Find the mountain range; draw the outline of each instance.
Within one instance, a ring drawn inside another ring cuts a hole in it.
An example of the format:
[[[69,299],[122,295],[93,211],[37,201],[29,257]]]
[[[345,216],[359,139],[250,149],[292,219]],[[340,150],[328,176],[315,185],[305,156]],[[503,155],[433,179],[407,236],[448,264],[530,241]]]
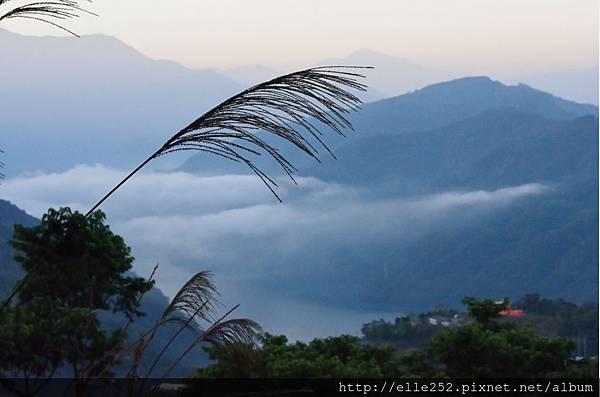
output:
[[[516,186],[541,186],[544,193],[526,198],[504,209],[478,216],[465,223],[452,221],[407,244],[401,231],[367,244],[346,245],[324,255],[286,257],[286,269],[301,269],[275,273],[259,280],[254,287],[267,285],[284,296],[309,297],[314,301],[367,310],[393,310],[397,308],[425,308],[439,303],[457,305],[464,295],[490,296],[518,296],[531,291],[580,301],[595,301],[597,297],[598,257],[598,107],[574,103],[524,85],[508,86],[486,77],[469,77],[432,85],[404,95],[370,103],[351,118],[355,129],[347,138],[329,139],[337,160],[326,157],[320,165],[307,161],[291,151],[283,152],[301,167],[300,175],[344,186],[351,186],[364,192],[374,207],[383,201],[458,192],[486,195]],[[195,155],[180,168],[185,171],[216,174],[242,172],[238,165]],[[278,172],[271,163],[263,162],[263,169]]]
[[[338,148],[351,142],[375,135],[410,132],[439,128],[479,114],[485,111],[502,108],[513,108],[520,112],[540,115],[552,119],[564,119],[586,115],[597,115],[599,110],[596,106],[571,102],[525,85],[508,86],[484,76],[462,78],[435,84],[407,94],[365,104],[359,113],[351,114],[348,118],[352,123],[355,131],[347,131],[347,137],[342,137],[331,134],[324,139],[338,157]],[[213,174],[217,173],[248,172],[240,165],[201,154],[189,158],[179,169],[183,171]],[[284,145],[284,152],[297,168],[304,169],[314,166],[314,161]],[[264,169],[273,172],[278,171],[272,161],[260,159],[256,162]],[[320,175],[328,171],[326,167],[315,167],[315,174]],[[326,161],[331,158],[324,154],[321,159]],[[344,167],[342,162],[338,162],[339,167]]]
[[[77,164],[94,163],[127,167],[131,166],[162,144],[165,137],[183,127],[215,104],[240,90],[242,86],[213,70],[192,70],[170,61],[151,60],[117,39],[101,35],[84,36],[80,39],[65,37],[35,37],[18,35],[0,29],[0,46],[4,55],[0,58],[0,74],[11,77],[3,80],[0,125],[7,175],[15,175],[21,172],[40,169],[48,171],[65,170]],[[24,157],[29,152],[37,155]]]
[[[0,59],[0,74],[11,77],[3,79],[0,116],[0,127],[7,175],[12,176],[25,172],[40,170],[51,172],[64,170],[79,164],[101,163],[108,166],[131,168],[162,144],[166,138],[227,97],[251,85],[285,72],[269,66],[253,65],[220,70],[214,69],[194,70],[171,61],[151,59],[116,38],[102,35],[90,35],[79,38],[23,36],[0,29],[0,46],[4,54]],[[364,49],[344,57],[324,60],[316,64],[370,65],[377,68],[368,74],[369,91],[362,98],[368,102],[420,89],[433,83],[458,77],[458,73],[422,66],[411,61]],[[590,73],[577,71],[561,72],[560,78],[540,77],[545,89],[552,90],[552,82],[561,82],[560,93],[569,91],[586,92],[586,98],[594,98],[593,91],[597,84]],[[179,165],[187,158],[181,154],[155,164],[158,168],[169,169]],[[517,81],[537,81],[534,76],[524,76]]]
[[[403,94],[420,89],[437,82],[455,79],[465,75],[464,73],[424,66],[406,59],[367,49],[360,49],[344,57],[332,58],[320,61],[317,65],[369,65],[376,69],[368,77],[369,92],[366,98],[368,102],[376,100]],[[598,106],[598,65],[588,68],[561,70],[512,75],[504,73],[500,75],[494,74],[500,81],[506,84],[525,84],[575,102],[586,103]],[[250,83],[254,84],[272,78],[286,71],[263,65],[249,65],[221,70],[223,74],[241,83]]]

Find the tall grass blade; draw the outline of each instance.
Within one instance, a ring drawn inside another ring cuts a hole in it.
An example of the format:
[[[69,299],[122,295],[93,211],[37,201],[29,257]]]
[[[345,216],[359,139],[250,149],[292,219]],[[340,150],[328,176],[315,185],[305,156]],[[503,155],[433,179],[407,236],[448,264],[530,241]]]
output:
[[[321,147],[333,155],[325,142],[322,129],[327,129],[344,136],[343,129],[352,127],[347,117],[350,112],[358,110],[362,101],[349,90],[365,91],[367,86],[359,81],[365,77],[360,71],[371,68],[355,66],[326,66],[308,69],[278,77],[250,88],[228,99],[204,114],[172,136],[155,152],[129,174],[88,211],[86,218],[128,180],[152,160],[170,153],[182,151],[197,151],[215,155],[245,165],[253,171],[276,197],[281,201],[275,190],[278,185],[252,162],[254,156],[266,155],[274,159],[291,179],[296,168],[281,154],[280,149],[259,136],[261,132],[279,137],[318,161],[319,152],[317,147]]]

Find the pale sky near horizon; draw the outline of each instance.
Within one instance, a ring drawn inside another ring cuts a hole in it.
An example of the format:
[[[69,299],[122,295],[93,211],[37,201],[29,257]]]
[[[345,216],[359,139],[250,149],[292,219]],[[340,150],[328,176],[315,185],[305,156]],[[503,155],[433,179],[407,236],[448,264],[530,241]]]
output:
[[[356,50],[365,48],[386,53],[432,67],[474,73],[492,70],[507,74],[586,68],[598,65],[598,0],[301,0],[173,0],[149,4],[147,0],[96,0],[89,6],[99,17],[86,16],[68,23],[69,27],[81,34],[103,33],[118,38],[152,58],[173,60],[194,68],[216,67],[221,68],[257,64],[286,68],[317,62],[324,58],[344,57]],[[1,26],[15,32],[40,35],[59,35],[63,34],[51,27],[16,19]]]

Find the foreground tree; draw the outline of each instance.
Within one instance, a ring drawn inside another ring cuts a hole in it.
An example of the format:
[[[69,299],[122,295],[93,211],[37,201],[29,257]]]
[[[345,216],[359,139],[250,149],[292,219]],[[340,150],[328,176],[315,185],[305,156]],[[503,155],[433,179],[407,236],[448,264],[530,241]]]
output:
[[[16,253],[15,258],[25,272],[26,282],[21,282],[16,302],[3,313],[0,325],[0,368],[8,374],[16,374],[28,378],[50,378],[59,370],[63,376],[68,375],[78,378],[84,374],[95,375],[109,357],[104,356],[106,351],[125,342],[125,332],[121,327],[110,332],[103,330],[97,316],[99,310],[121,313],[130,319],[144,314],[138,310],[139,297],[153,286],[153,282],[126,274],[131,270],[133,261],[130,251],[120,236],[114,234],[106,224],[104,214],[98,210],[88,218],[67,208],[50,210],[43,216],[39,225],[30,228],[15,226],[14,239],[10,242]]]
[[[527,294],[514,304],[515,307],[524,310],[529,315],[521,320],[534,320],[539,317],[546,319],[538,326],[535,324],[538,331],[546,334],[550,332],[556,333],[557,335],[573,339],[578,343],[577,354],[580,356],[593,356],[598,354],[599,316],[598,303],[586,303],[579,305],[569,302],[559,298],[554,299],[542,298],[537,294]]]
[[[218,346],[234,343],[251,345],[262,330],[258,324],[248,319],[229,319],[230,315],[238,306],[221,313],[217,292],[210,273],[205,271],[197,273],[179,290],[153,326],[141,335],[128,340],[127,330],[133,321],[144,314],[139,310],[142,297],[153,285],[154,271],[148,281],[130,274],[134,258],[121,237],[114,234],[106,224],[104,214],[98,211],[86,218],[81,214],[65,207],[58,210],[50,210],[43,217],[39,225],[29,228],[17,226],[11,243],[16,253],[16,259],[24,269],[26,282],[22,282],[15,303],[0,314],[0,382],[19,395],[34,395],[43,388],[52,377],[73,377],[76,395],[86,395],[87,377],[111,377],[113,368],[123,361],[130,364],[128,376],[148,378],[160,362],[164,360],[165,353],[183,332],[192,332],[194,336],[189,344],[173,362],[167,362],[161,375],[167,377],[186,356],[203,344]],[[98,316],[102,312],[113,312],[125,315],[125,324],[109,331],[103,328]],[[148,348],[153,343],[159,329],[174,325],[176,330],[152,355]],[[8,378],[16,376],[25,379],[23,390],[11,386]],[[136,393],[143,394],[145,379],[136,384]]]
[[[15,259],[29,275],[28,281],[19,292],[19,303],[24,304],[36,298],[41,297],[60,301],[65,308],[85,308],[93,310],[107,310],[123,312],[128,316],[139,315],[136,305],[139,294],[151,288],[152,284],[139,277],[126,276],[126,272],[131,270],[134,258],[131,256],[130,249],[121,237],[113,233],[105,222],[105,215],[99,210],[86,219],[78,212],[73,212],[69,208],[51,209],[43,216],[39,225],[29,228],[16,224],[13,241],[9,242],[15,251]]]

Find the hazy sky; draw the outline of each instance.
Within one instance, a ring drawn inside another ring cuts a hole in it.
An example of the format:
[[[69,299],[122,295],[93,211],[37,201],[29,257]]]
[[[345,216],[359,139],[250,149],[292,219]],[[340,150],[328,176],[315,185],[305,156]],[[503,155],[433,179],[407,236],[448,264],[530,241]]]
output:
[[[598,0],[324,0],[174,0],[164,1],[132,0],[95,0],[91,7],[100,17],[86,17],[69,23],[79,33],[102,33],[117,37],[151,57],[171,59],[192,67],[226,67],[251,64],[265,64],[281,67],[304,65],[325,58],[345,56],[357,49],[368,48],[429,65],[468,72],[474,72],[490,69],[509,73],[589,67],[598,63]],[[61,34],[54,29],[24,21],[14,21],[4,25],[11,30],[23,33],[46,34]]]

